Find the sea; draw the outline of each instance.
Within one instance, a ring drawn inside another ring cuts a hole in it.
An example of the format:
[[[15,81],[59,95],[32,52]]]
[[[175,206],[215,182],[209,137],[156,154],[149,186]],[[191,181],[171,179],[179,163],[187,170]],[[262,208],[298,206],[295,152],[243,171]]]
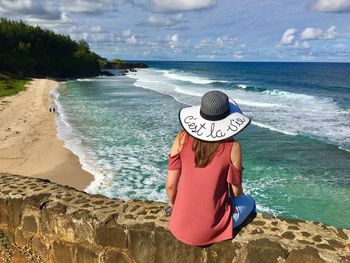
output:
[[[85,190],[90,193],[98,193],[113,198],[151,200],[168,202],[165,189],[168,154],[175,136],[181,128],[178,119],[178,113],[181,108],[200,104],[201,95],[213,89],[223,91],[231,97],[252,121],[250,126],[235,137],[242,144],[244,169],[243,180],[244,192],[255,198],[258,211],[278,216],[316,221],[339,227],[350,228],[350,63],[295,63],[263,62],[190,62],[168,61],[145,61],[149,68],[130,72],[125,75],[113,70],[114,75],[65,81],[52,93],[58,112],[56,120],[58,127],[58,137],[64,140],[65,147],[78,155],[83,168],[94,175],[94,180]]]

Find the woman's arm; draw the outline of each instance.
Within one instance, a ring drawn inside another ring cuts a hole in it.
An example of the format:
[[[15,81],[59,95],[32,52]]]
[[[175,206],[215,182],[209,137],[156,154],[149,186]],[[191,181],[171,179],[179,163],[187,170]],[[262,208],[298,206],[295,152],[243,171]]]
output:
[[[178,184],[181,173],[181,170],[168,170],[168,175],[166,181],[166,191],[171,204],[173,205],[175,201],[176,197],[177,189]],[[176,137],[174,141],[170,152],[170,156],[173,156],[177,154],[181,151],[181,149],[183,142],[183,137],[185,136],[181,136],[181,131]]]
[[[180,177],[181,171],[179,170],[168,170],[168,174],[166,182],[166,188],[167,194],[171,204],[173,205],[175,202],[177,191],[178,182]]]
[[[235,141],[232,146],[231,153],[231,161],[235,168],[239,169],[237,170],[242,170],[242,155],[241,146],[239,142],[237,141]],[[240,195],[244,194],[243,191],[242,184],[238,186],[236,185],[230,184],[232,190],[232,194],[236,197]]]

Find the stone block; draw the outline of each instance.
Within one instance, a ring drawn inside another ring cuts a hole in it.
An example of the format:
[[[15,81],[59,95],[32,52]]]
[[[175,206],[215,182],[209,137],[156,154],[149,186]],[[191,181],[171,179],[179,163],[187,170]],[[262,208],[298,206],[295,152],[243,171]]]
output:
[[[94,263],[98,262],[98,255],[96,252],[97,249],[95,248],[90,248],[79,245],[78,245],[76,249],[76,263]]]
[[[42,237],[38,236],[33,236],[29,245],[32,250],[35,254],[39,256],[46,262],[50,261],[49,260],[49,258],[48,249],[43,240]]]
[[[52,248],[53,250],[53,258],[52,262],[59,263],[68,263],[75,262],[75,250],[74,246],[76,245],[69,243],[65,243],[58,241],[54,241],[53,244]]]
[[[279,262],[278,258],[284,259],[288,256],[288,251],[282,247],[279,243],[274,242],[266,238],[260,238],[262,239],[253,240],[243,247],[239,253],[239,257],[236,262],[255,263],[275,263]]]
[[[102,224],[98,226],[95,232],[95,239],[96,243],[104,247],[108,246],[116,248],[126,248],[127,246],[127,236],[124,227],[116,224],[112,222],[108,222]]]
[[[179,241],[167,230],[161,227],[158,227],[155,232],[155,246],[154,263],[161,263],[165,262],[170,263],[179,263],[177,262],[186,263],[194,263],[192,262],[200,263],[205,261],[203,254],[203,248],[190,246],[184,244]]]
[[[27,239],[24,237],[23,232],[21,228],[16,228],[15,231],[15,238],[14,243],[18,246],[23,246],[21,247],[27,246]]]
[[[23,222],[22,229],[27,232],[33,233],[37,233],[38,229],[38,226],[35,217],[32,215],[31,215],[23,218]]]
[[[117,251],[109,251],[111,252],[107,252],[104,258],[103,263],[134,263],[134,261],[133,261],[129,258],[125,252]],[[149,263],[151,262],[146,262]]]
[[[232,243],[232,240],[226,240],[228,241],[223,241],[212,245],[207,248],[206,247],[207,253],[207,259],[206,263],[220,263],[233,262],[233,260],[236,256],[236,250],[240,248],[242,246],[237,243]]]
[[[324,263],[325,261],[320,257],[318,252],[316,249],[309,246],[308,246],[303,249],[295,250],[294,250],[290,252],[285,262],[286,263]]]
[[[8,225],[10,227],[15,228],[19,226],[21,222],[21,218],[23,209],[23,199],[21,198],[13,198],[9,199],[5,198],[7,199],[0,199],[0,212],[1,210],[0,217],[0,223]]]
[[[24,201],[25,205],[27,205],[31,207],[31,208],[38,209],[38,210],[42,208],[44,204],[46,204],[51,196],[51,194],[47,193],[43,193],[39,194],[33,195],[27,197]]]
[[[128,254],[137,262],[152,262],[154,251],[154,231],[155,227],[153,223],[146,223],[142,224],[131,225],[133,226],[128,229]]]

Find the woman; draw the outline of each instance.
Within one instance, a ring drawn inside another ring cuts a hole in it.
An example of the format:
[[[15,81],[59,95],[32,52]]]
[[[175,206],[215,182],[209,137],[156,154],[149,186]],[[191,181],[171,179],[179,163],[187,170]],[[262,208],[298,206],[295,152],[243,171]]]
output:
[[[242,156],[240,143],[233,139],[234,135],[241,131],[250,123],[250,119],[243,115],[235,102],[222,92],[213,90],[203,95],[200,106],[190,107],[180,110],[179,117],[184,130],[177,135],[174,141],[169,157],[168,174],[166,184],[166,188],[169,199],[173,207],[169,225],[169,229],[178,240],[190,245],[201,246],[233,238],[233,229],[239,226],[255,208],[255,203],[252,197],[243,194],[242,183]]]

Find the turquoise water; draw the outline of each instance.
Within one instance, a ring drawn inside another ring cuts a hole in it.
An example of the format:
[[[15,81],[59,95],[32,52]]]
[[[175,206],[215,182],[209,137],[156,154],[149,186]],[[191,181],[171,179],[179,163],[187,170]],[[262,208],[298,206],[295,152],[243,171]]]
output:
[[[167,155],[173,139],[180,127],[177,117],[178,110],[187,105],[199,105],[201,95],[212,88],[223,90],[235,99],[245,113],[254,121],[244,132],[237,136],[243,146],[244,162],[244,190],[256,199],[259,211],[282,216],[319,221],[341,227],[350,227],[350,64],[246,63],[148,62],[151,68],[132,73],[127,76],[101,77],[67,82],[54,93],[59,113],[57,120],[59,128],[59,136],[64,139],[66,146],[79,156],[84,168],[94,174],[95,180],[86,190],[92,193],[99,193],[113,197],[167,201],[164,186],[166,175]]]

